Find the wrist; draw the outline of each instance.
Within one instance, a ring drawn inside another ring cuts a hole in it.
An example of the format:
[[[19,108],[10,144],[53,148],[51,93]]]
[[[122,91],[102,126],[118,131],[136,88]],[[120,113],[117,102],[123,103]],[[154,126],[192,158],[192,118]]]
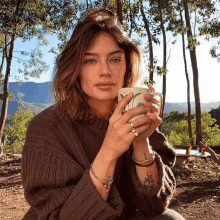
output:
[[[150,146],[149,144],[149,140],[147,139],[144,140],[144,141],[136,143],[133,143],[133,145],[134,153],[133,153],[135,158],[139,160],[144,160],[142,159],[150,158],[152,156],[153,152],[153,151]]]
[[[101,148],[97,156],[103,161],[103,163],[110,165],[112,165],[116,164],[117,160],[117,159],[114,154],[115,153],[113,153]]]

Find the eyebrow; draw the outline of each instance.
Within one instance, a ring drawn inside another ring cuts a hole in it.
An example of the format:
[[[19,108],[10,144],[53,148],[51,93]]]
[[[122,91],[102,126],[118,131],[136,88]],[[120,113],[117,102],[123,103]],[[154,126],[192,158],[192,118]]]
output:
[[[117,51],[113,51],[108,54],[109,55],[113,55],[119,53],[123,54],[125,52],[122,50],[115,50]],[[99,54],[97,53],[86,52],[85,55],[86,57],[86,55],[99,56]]]

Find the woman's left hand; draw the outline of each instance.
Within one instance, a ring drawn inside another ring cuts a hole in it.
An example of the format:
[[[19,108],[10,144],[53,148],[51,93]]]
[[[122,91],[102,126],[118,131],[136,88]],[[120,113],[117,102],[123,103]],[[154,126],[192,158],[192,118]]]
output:
[[[147,107],[145,108],[149,108],[149,114],[143,117],[148,117],[148,128],[143,132],[139,134],[138,135],[138,136],[134,138],[133,143],[133,144],[136,143],[146,141],[146,140],[159,125],[161,124],[162,120],[159,116],[160,114],[159,108],[159,104],[160,104],[158,100],[154,98],[154,95],[152,95],[148,94],[150,95],[145,95],[145,99],[146,101],[143,105]],[[151,92],[155,92],[155,91],[152,85],[150,83],[148,86],[151,91]]]

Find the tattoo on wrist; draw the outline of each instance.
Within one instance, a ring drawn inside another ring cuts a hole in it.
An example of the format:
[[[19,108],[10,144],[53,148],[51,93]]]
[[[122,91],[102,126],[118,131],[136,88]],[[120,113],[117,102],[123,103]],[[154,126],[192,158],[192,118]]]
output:
[[[143,184],[144,182],[144,185],[145,189],[149,191],[153,191],[155,188],[155,183],[153,178],[151,174],[150,176],[147,172],[147,177],[145,178]]]

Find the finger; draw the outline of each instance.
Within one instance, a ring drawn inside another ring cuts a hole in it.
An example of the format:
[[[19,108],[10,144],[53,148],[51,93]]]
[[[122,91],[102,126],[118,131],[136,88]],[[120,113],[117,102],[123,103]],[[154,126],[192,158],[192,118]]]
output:
[[[121,118],[120,123],[124,124],[126,123],[135,116],[138,115],[142,114],[147,115],[145,114],[149,112],[149,108],[144,106],[137,106],[139,107],[135,107],[131,109],[129,109],[129,110],[125,112]]]
[[[148,87],[151,91],[151,92],[155,92],[155,90],[151,83],[150,84],[149,82]]]
[[[144,116],[142,117],[141,117],[132,121],[133,122],[128,122],[126,125],[126,130],[128,134],[134,127],[136,129],[144,125],[148,125],[149,126],[151,122],[151,121],[148,116]]]
[[[155,114],[159,115],[159,106],[155,104],[152,104],[151,102],[148,102],[144,103],[144,106],[148,108],[149,108],[150,112]]]
[[[128,94],[122,98],[122,99],[117,105],[115,109],[113,114],[121,114],[125,107],[129,102],[132,98],[134,94],[133,92],[132,92]]]
[[[154,95],[146,94],[144,97],[147,103],[148,102],[152,102],[154,104],[159,105],[159,100],[155,98],[155,96]]]
[[[151,127],[152,125],[155,129],[156,128],[162,123],[162,119],[158,116],[152,113],[151,112],[149,116],[148,116],[151,120]]]
[[[134,128],[136,129],[132,131],[132,130],[129,132],[128,137],[132,142],[134,138],[142,133],[148,129],[149,129],[150,125],[143,125],[137,128]],[[137,132],[135,135],[135,130]]]

